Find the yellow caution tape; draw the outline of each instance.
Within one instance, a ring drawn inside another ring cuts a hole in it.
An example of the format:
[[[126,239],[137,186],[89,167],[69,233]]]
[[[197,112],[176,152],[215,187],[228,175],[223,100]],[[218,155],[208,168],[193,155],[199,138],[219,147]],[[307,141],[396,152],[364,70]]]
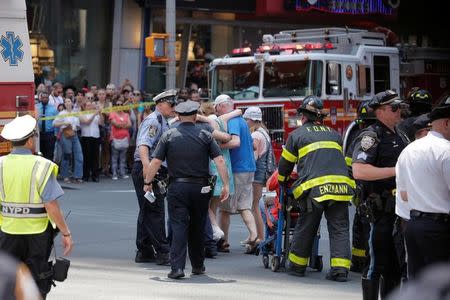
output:
[[[134,104],[119,106],[114,106],[106,108],[100,110],[100,113],[105,113],[105,114],[113,112],[130,110],[131,109],[135,108],[140,107],[150,106],[156,104],[153,102],[143,102],[145,103]],[[85,111],[82,111],[71,113],[60,115],[51,116],[40,118],[39,119],[40,121],[45,120],[51,120],[59,118],[63,118],[67,117],[78,116],[97,113],[97,110],[89,110]]]

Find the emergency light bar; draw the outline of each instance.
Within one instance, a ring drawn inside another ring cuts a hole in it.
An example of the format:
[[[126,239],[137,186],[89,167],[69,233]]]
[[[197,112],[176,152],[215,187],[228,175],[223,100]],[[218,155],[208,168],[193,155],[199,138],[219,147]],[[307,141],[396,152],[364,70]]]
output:
[[[247,47],[243,48],[236,48],[232,50],[232,56],[248,56],[252,54],[252,51],[250,47]]]
[[[305,43],[301,44],[293,43],[280,44],[270,45],[263,45],[258,48],[258,52],[264,53],[265,52],[274,53],[278,53],[282,51],[286,51],[290,50],[294,52],[297,51],[301,50],[305,51],[318,50],[330,50],[335,48],[334,44],[330,42],[322,43],[319,42],[315,43]]]

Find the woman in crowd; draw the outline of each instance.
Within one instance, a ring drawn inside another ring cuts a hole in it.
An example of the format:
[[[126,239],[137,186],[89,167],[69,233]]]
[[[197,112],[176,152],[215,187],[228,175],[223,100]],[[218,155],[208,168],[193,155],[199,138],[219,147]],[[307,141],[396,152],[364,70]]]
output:
[[[124,105],[131,105],[133,106],[129,111],[130,118],[131,122],[131,126],[129,130],[130,132],[130,145],[127,152],[127,166],[130,171],[132,167],[134,162],[134,153],[136,149],[136,142],[137,132],[140,124],[139,119],[140,121],[140,112],[141,106],[136,106],[143,102],[142,101],[141,91],[137,90],[134,90],[130,97],[128,101],[125,101]],[[142,112],[144,108],[142,105]]]
[[[115,112],[111,112],[109,115],[109,119],[111,124],[111,143],[112,159],[111,163],[113,176],[112,179],[116,181],[119,177],[123,178],[127,178],[130,176],[126,175],[126,155],[129,144],[130,135],[129,130],[131,126],[131,121],[128,113],[124,111],[119,111]],[[124,102],[123,96],[116,101],[115,106],[122,106]]]
[[[61,168],[61,175],[64,179],[64,183],[71,183],[70,177],[70,163],[73,157],[74,164],[73,173],[73,181],[76,183],[82,183],[83,171],[83,156],[80,142],[78,138],[77,131],[80,127],[80,122],[78,117],[74,116],[64,116],[73,112],[73,104],[71,99],[68,98],[64,100],[65,109],[58,114],[60,117],[54,120],[53,124],[60,129],[60,140],[63,152]]]
[[[81,125],[81,142],[83,153],[84,162],[83,167],[84,181],[88,181],[91,176],[93,182],[99,182],[99,165],[98,161],[99,155],[100,135],[100,131],[99,126],[103,124],[103,116],[100,112],[95,103],[89,100],[87,100],[85,107],[87,111],[93,111],[93,113],[86,114],[79,117]]]
[[[211,174],[216,175],[217,179],[212,198],[210,204],[209,214],[211,223],[213,230],[213,235],[215,240],[222,239],[224,235],[217,222],[217,210],[219,205],[221,189],[222,189],[222,183],[215,164],[213,162],[210,164]],[[218,117],[214,114],[215,110],[212,103],[204,102],[200,108],[200,113],[203,115],[215,121],[209,123],[213,125],[214,129],[218,130],[222,132],[227,133],[227,121],[232,118],[238,116],[242,114],[242,110],[236,110],[228,114],[223,115]],[[230,188],[229,186],[230,195],[234,194],[234,187],[233,176],[231,167],[231,163],[230,154],[228,149],[222,149],[221,151],[226,163],[228,172]],[[221,243],[219,241],[219,250],[223,250]]]
[[[101,167],[103,172],[105,176],[109,177],[109,167],[111,158],[110,139],[110,125],[107,113],[102,113],[103,121],[104,119],[103,125],[100,126],[100,134],[101,156]],[[102,89],[98,90],[97,95],[98,100],[97,102],[97,106],[100,111],[112,107],[112,102],[111,100],[114,96],[115,86],[112,84],[108,84],[107,90]]]
[[[259,201],[262,196],[262,191],[270,174],[267,170],[271,167],[268,165],[271,159],[267,156],[272,155],[271,148],[271,139],[267,129],[262,122],[262,110],[258,107],[254,106],[246,109],[243,118],[246,120],[252,134],[255,160],[256,162],[256,171],[254,175],[253,188],[253,197],[252,210],[256,223],[258,238],[260,240],[264,240],[264,225],[259,206]]]

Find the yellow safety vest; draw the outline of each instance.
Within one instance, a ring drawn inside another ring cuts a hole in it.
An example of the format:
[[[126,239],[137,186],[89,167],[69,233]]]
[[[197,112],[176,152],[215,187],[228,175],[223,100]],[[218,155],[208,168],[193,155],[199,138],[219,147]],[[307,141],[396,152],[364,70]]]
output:
[[[49,160],[36,155],[26,155],[11,154],[0,158],[0,195],[1,215],[4,219],[0,221],[1,231],[11,234],[36,234],[44,232],[48,225],[49,220],[41,195],[52,173],[56,176],[58,171],[58,166]]]

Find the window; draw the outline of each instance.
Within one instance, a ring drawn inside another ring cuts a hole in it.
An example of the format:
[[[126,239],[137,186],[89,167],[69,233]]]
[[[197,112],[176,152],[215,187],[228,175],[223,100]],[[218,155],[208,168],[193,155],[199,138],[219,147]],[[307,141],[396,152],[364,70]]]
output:
[[[326,85],[326,94],[331,95],[341,95],[342,91],[341,84],[341,65],[337,63],[330,62],[328,63],[327,64],[327,72],[326,76],[327,80]]]
[[[375,87],[374,94],[384,91],[388,89],[390,89],[390,68],[389,57],[387,56],[374,56],[374,89]]]
[[[371,83],[370,68],[369,66],[359,65],[358,68],[358,94],[359,96],[363,96],[371,93]]]

